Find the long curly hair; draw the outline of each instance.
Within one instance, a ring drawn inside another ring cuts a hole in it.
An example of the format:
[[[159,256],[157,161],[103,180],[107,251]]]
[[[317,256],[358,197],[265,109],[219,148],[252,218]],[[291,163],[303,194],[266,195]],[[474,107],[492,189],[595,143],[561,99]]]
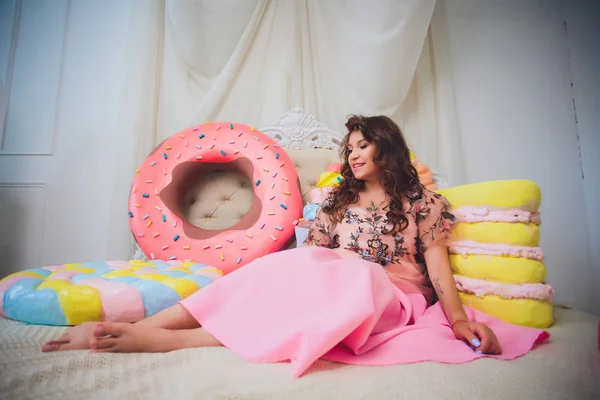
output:
[[[387,116],[377,116],[367,117],[359,115],[351,115],[345,125],[348,131],[341,144],[340,155],[343,161],[341,174],[344,178],[342,183],[333,191],[329,200],[323,207],[323,212],[329,215],[332,221],[338,223],[343,219],[347,209],[350,205],[355,204],[359,201],[359,193],[365,189],[365,181],[355,179],[348,159],[349,155],[348,146],[351,133],[355,131],[360,131],[365,139],[376,148],[374,163],[381,170],[381,183],[389,201],[386,217],[393,227],[384,230],[384,234],[396,234],[407,228],[409,222],[403,211],[404,199],[413,200],[421,198],[423,193],[423,187],[419,180],[417,171],[410,161],[410,152],[402,132],[398,125]]]

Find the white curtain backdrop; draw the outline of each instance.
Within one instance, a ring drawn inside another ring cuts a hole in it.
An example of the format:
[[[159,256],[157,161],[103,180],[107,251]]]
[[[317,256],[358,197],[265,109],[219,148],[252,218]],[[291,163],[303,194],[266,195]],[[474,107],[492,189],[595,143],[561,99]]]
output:
[[[121,249],[123,238],[131,237],[122,212],[127,199],[132,173],[146,155],[158,142],[191,125],[209,120],[237,121],[259,127],[268,125],[286,110],[300,106],[334,130],[343,132],[346,115],[353,113],[389,115],[402,126],[413,151],[433,169],[442,173],[451,184],[462,183],[458,136],[455,122],[447,117],[453,114],[452,93],[436,79],[443,79],[434,62],[431,24],[435,0],[146,0],[131,2],[131,22],[128,49],[128,72],[123,83],[124,90],[121,123],[123,142],[120,146],[125,157],[120,161],[113,202],[113,224],[119,231],[111,243]]]
[[[419,60],[433,11],[435,0],[381,0],[374,2],[366,0],[232,0],[217,2],[209,0],[199,1],[178,0],[166,2],[164,54],[159,113],[158,136],[162,139],[191,124],[206,120],[239,120],[262,126],[271,122],[285,110],[298,105],[332,128],[341,130],[346,116],[350,113],[383,113],[398,118]]]

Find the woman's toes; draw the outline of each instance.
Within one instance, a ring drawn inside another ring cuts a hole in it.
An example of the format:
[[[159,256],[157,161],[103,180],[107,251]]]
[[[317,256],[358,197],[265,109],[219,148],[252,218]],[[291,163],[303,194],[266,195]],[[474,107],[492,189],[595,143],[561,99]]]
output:
[[[100,338],[110,336],[117,337],[121,335],[123,331],[123,327],[118,323],[103,322],[96,325],[93,332],[95,337]]]
[[[50,352],[57,351],[59,350],[62,343],[63,342],[55,341],[49,341],[42,346],[42,351],[45,352]]]
[[[118,342],[118,339],[109,337],[105,337],[107,338],[92,338],[90,341],[90,348],[95,349],[100,349],[107,348],[115,346]]]
[[[104,324],[102,323],[98,323],[93,329],[93,333],[94,337],[101,337],[105,336],[104,331]]]
[[[76,350],[83,349],[83,347],[77,345],[77,344],[70,342],[52,341],[48,342],[42,346],[42,352],[61,351]]]
[[[55,340],[50,342],[55,342],[64,343],[69,341],[70,339],[70,335],[68,331],[66,332],[58,338]]]

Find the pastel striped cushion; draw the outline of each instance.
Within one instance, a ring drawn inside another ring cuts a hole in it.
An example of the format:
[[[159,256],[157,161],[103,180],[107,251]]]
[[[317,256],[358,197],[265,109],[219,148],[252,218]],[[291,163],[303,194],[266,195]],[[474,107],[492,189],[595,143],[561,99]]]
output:
[[[150,316],[173,305],[223,276],[223,272],[217,268],[193,262],[171,261],[149,261],[133,260],[128,261],[89,262],[29,269],[8,276],[0,281],[0,314],[11,319],[34,324],[63,326],[79,324],[86,321],[103,321],[134,322]]]

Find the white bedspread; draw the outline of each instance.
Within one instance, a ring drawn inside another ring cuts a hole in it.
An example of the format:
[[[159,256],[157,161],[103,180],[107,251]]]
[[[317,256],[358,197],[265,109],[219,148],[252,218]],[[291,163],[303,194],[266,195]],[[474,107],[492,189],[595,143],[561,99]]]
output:
[[[266,365],[249,363],[223,348],[190,349],[163,354],[91,354],[86,351],[43,353],[39,350],[42,343],[59,335],[64,328],[32,326],[0,318],[0,399],[7,399],[166,399],[174,396],[177,400],[188,399],[382,399],[400,398],[423,399],[600,399],[600,352],[598,348],[598,317],[574,311],[556,309],[556,324],[550,330],[552,340],[522,358],[506,362],[484,359],[461,365],[426,363],[381,367],[356,367],[320,361],[301,379],[293,379],[288,363]]]

